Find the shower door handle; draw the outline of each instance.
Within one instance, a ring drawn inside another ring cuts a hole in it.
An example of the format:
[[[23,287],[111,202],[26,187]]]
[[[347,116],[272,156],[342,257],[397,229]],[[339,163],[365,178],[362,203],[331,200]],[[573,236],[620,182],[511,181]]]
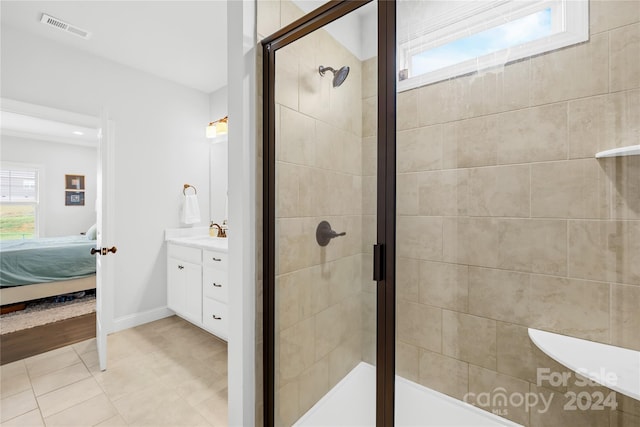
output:
[[[383,281],[383,262],[384,258],[383,245],[381,244],[375,244],[373,247],[373,281]]]

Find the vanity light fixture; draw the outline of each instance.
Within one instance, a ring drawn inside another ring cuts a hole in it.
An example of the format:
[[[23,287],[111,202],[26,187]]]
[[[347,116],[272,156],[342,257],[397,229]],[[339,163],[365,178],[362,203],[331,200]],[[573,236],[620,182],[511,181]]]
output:
[[[212,141],[215,142],[223,142],[226,138],[228,131],[228,116],[213,122],[210,122],[206,129],[206,137],[210,139],[216,139],[220,141]],[[226,137],[221,139],[222,136]]]

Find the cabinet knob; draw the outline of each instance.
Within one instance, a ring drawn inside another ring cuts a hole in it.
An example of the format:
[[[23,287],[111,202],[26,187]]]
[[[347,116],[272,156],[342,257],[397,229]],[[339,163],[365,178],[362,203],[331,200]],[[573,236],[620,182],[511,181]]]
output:
[[[212,318],[215,320],[221,320],[222,318],[223,317],[219,317],[214,314],[213,316],[212,314]]]
[[[212,257],[212,260],[218,262],[219,262],[223,259],[220,258]]]
[[[180,265],[178,265],[178,269],[182,270],[183,268],[184,270],[184,266]]]
[[[220,284],[218,284],[214,282],[213,285],[215,287],[221,288],[223,286]]]

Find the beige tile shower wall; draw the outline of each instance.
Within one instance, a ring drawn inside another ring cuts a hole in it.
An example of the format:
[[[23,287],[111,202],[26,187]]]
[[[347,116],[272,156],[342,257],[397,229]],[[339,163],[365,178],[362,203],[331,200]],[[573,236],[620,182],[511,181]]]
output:
[[[554,399],[548,411],[526,410],[523,406],[485,407],[528,426],[640,426],[640,403],[617,394],[617,411],[565,410],[567,390],[594,392],[607,389],[576,386],[574,374],[566,387],[555,387],[537,378],[537,368],[567,371],[540,352],[527,336],[527,326],[640,350],[640,157],[596,160],[593,155],[600,150],[640,143],[640,1],[591,1],[591,36],[588,42],[480,73],[448,80],[398,94],[397,274],[397,370],[401,375],[457,398],[504,388],[508,395],[534,392]],[[375,109],[364,102],[363,134],[375,124]],[[376,305],[365,304],[365,324]],[[467,399],[481,407],[484,402]]]
[[[276,149],[276,413],[278,425],[290,425],[313,406],[324,394],[362,360],[362,207],[362,153],[361,86],[362,74],[360,61],[322,29],[278,51],[276,57],[276,82],[275,95],[277,112]],[[347,232],[346,236],[333,239],[327,247],[320,247],[315,239],[316,226],[323,220],[328,220],[334,230]],[[347,64],[351,69],[347,80],[338,88],[333,88],[331,72],[322,77],[318,73],[318,65],[340,67]]]

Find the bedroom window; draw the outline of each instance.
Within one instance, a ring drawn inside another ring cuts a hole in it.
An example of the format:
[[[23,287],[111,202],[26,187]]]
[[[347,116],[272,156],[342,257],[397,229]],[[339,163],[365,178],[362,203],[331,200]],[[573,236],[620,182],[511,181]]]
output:
[[[404,13],[414,16],[430,16],[429,20],[414,18],[399,34],[399,77],[398,89],[402,91],[497,66],[588,40],[588,0],[539,0],[535,1],[497,0],[473,2],[407,2],[412,5]]]
[[[38,196],[39,172],[36,168],[3,167],[0,171],[0,240],[10,240],[34,238],[38,236],[38,208],[39,200]]]

